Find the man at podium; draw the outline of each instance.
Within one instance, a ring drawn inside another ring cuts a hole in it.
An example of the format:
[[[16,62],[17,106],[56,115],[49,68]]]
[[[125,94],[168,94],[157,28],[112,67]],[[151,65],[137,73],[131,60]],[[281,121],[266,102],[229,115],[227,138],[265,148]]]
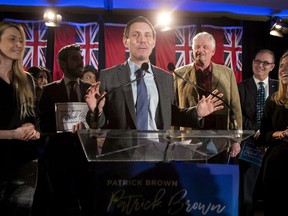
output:
[[[124,31],[123,38],[123,44],[130,52],[130,56],[127,61],[119,65],[100,71],[100,82],[94,83],[88,90],[85,98],[89,108],[86,118],[88,123],[91,128],[102,128],[132,130],[168,130],[172,125],[179,126],[195,127],[202,128],[204,123],[203,117],[208,115],[215,111],[223,109],[222,101],[211,95],[202,98],[196,106],[182,109],[174,104],[173,76],[169,73],[151,64],[149,57],[156,43],[156,33],[154,27],[145,17],[139,16],[129,21]],[[138,71],[143,72],[140,76],[134,73]],[[144,101],[139,101],[144,92]],[[219,90],[216,90],[212,93],[217,94]],[[217,95],[222,98],[222,92]],[[138,106],[140,104],[144,105]]]

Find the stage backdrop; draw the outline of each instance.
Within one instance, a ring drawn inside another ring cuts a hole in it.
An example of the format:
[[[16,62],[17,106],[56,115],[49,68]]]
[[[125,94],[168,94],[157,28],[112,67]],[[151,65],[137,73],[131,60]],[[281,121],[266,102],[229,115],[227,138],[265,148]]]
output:
[[[80,44],[84,58],[84,63],[92,65],[98,70],[99,48],[99,26],[97,22],[83,24],[70,22],[68,23],[63,23],[55,30],[54,55],[53,79],[58,81],[62,76],[62,72],[57,63],[57,52],[64,46],[73,43]],[[197,25],[190,25],[188,26],[176,26],[173,30],[161,32],[157,30],[157,41],[155,49],[156,65],[166,70],[168,63],[173,63],[177,67],[193,62],[192,49],[192,40],[197,32]],[[242,81],[242,43],[243,27],[239,26],[220,26],[202,25],[202,31],[206,31],[210,33],[215,37],[216,43],[216,52],[212,60],[213,62],[225,65],[231,68],[235,74],[237,82]],[[11,20],[8,21],[22,23],[26,33],[27,39],[27,43],[24,60],[24,67],[27,68],[37,65],[46,66],[46,60],[47,36],[46,38],[47,28],[43,21],[37,21]],[[104,26],[104,42],[105,50],[106,68],[121,63],[127,59],[129,54],[122,42],[123,33],[125,24],[120,24],[106,23]]]

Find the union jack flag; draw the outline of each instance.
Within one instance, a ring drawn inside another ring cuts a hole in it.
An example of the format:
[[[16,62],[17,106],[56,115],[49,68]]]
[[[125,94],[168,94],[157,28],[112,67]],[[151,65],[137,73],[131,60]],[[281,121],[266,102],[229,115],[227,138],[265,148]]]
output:
[[[47,30],[48,28],[43,21],[29,21],[21,20],[5,19],[5,21],[13,22],[16,23],[20,24],[23,28],[25,32],[26,38],[26,43],[23,61],[23,65],[26,70],[33,66],[41,66],[46,67],[46,61],[47,39]]]
[[[228,28],[224,29],[224,65],[225,65],[231,68],[234,72],[237,80],[242,80],[242,42],[243,28],[241,27],[239,28],[234,28],[232,29]]]
[[[76,39],[75,43],[80,45],[84,59],[85,64],[88,65],[93,65],[98,71],[98,66],[99,46],[99,27],[98,23],[88,23],[90,24],[80,25],[80,24],[75,26],[76,33]]]
[[[191,26],[179,27],[177,28],[175,32],[176,38],[175,37],[176,41],[175,43],[176,49],[175,51],[176,55],[176,63],[175,67],[177,68],[184,65],[189,64],[193,62],[192,42],[192,41],[197,32],[195,31],[197,30],[196,25],[189,25]]]

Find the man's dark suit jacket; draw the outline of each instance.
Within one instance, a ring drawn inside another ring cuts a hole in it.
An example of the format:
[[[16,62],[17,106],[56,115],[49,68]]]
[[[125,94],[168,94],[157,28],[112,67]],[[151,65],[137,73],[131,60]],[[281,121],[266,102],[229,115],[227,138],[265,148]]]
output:
[[[100,71],[100,91],[112,92],[107,94],[104,109],[104,115],[100,116],[98,127],[112,129],[121,129],[125,130],[130,129],[136,129],[136,115],[131,84],[118,89],[114,89],[126,83],[130,82],[130,70],[128,62],[125,63]],[[155,66],[151,65],[159,96],[159,102],[157,110],[157,114],[158,118],[156,120],[157,129],[168,129],[172,126],[202,127],[203,121],[198,121],[196,109],[188,108],[181,109],[175,105],[175,99],[173,85],[173,75]],[[88,113],[87,118],[88,125],[91,125],[91,118],[88,117],[90,114]]]
[[[51,191],[47,194],[42,195],[41,199],[52,194],[52,204],[48,202],[44,205],[54,206],[56,211],[60,212],[64,211],[63,214],[70,214],[66,209],[80,209],[78,202],[79,198],[77,194],[80,186],[84,184],[79,183],[79,176],[85,175],[79,172],[82,170],[85,171],[86,162],[85,163],[80,143],[77,134],[72,134],[71,132],[57,133],[56,129],[55,108],[55,103],[60,102],[74,102],[69,100],[64,80],[62,79],[51,83],[44,87],[39,103],[40,117],[40,128],[44,145],[43,156],[43,163],[39,164],[44,166],[41,168],[44,169],[44,176],[48,176],[48,185],[45,183],[39,187],[51,188]],[[80,81],[81,102],[85,102],[84,98],[87,90],[91,85]]]
[[[239,215],[254,215],[253,203],[253,199],[262,199],[261,197],[263,193],[262,182],[262,177],[260,171],[260,167],[244,160],[239,160],[240,181],[239,202]],[[257,86],[253,78],[248,78],[250,79],[245,80],[238,84],[239,95],[241,104],[243,125],[243,130],[258,130],[256,122],[256,104]],[[269,89],[269,96],[271,96],[274,92],[278,90],[278,80],[270,79],[270,77],[268,81]],[[255,143],[255,141],[252,137],[249,141]]]
[[[240,98],[242,113],[243,126],[243,130],[257,130],[256,117],[256,101],[257,87],[253,78],[248,78],[250,79],[245,80],[238,84],[238,87]],[[269,78],[268,85],[269,83],[269,95],[272,95],[278,88],[278,80],[272,79]]]

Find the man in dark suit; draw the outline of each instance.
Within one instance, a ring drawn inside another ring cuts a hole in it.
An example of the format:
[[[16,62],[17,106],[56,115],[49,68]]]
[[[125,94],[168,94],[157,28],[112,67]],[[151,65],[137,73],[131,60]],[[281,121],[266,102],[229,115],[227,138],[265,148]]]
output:
[[[123,38],[123,44],[130,52],[130,56],[127,61],[119,65],[100,71],[100,82],[92,85],[86,96],[86,101],[90,110],[87,115],[87,122],[92,126],[98,128],[121,129],[139,129],[136,125],[137,113],[136,113],[137,89],[137,83],[133,82],[129,85],[124,85],[122,88],[114,89],[137,78],[134,72],[138,70],[143,63],[148,63],[148,67],[147,72],[143,78],[147,87],[147,91],[149,103],[148,108],[148,126],[146,130],[169,129],[171,125],[201,127],[203,123],[201,118],[217,110],[223,109],[222,102],[218,99],[210,95],[207,97],[203,97],[201,101],[194,107],[181,109],[174,104],[173,76],[169,73],[151,64],[149,59],[156,42],[156,33],[154,27],[146,18],[140,16],[129,21],[124,31]],[[103,92],[107,93],[106,97],[99,104],[96,108],[96,103]],[[222,97],[223,93],[218,95]],[[92,123],[96,121],[97,125]],[[217,89],[214,93],[218,93]]]
[[[238,86],[242,111],[243,126],[243,130],[255,130],[255,134],[254,138],[248,141],[255,143],[255,139],[257,139],[259,135],[259,126],[256,121],[256,98],[258,86],[258,82],[264,82],[265,94],[266,98],[270,95],[277,91],[278,87],[278,80],[274,80],[269,78],[269,74],[273,69],[275,65],[274,63],[275,61],[274,53],[270,50],[262,50],[258,51],[252,63],[253,77],[250,78],[239,83]],[[239,216],[254,216],[254,211],[255,205],[254,200],[259,198],[254,196],[261,194],[261,182],[260,167],[252,163],[243,160],[239,160],[240,176]],[[257,187],[258,189],[257,194],[255,194]]]
[[[49,192],[53,195],[48,205],[53,209],[50,209],[52,215],[80,215],[80,209],[78,193],[79,178],[79,172],[82,168],[80,162],[81,158],[79,154],[79,145],[80,147],[78,136],[70,131],[59,133],[57,133],[55,111],[55,103],[62,102],[85,102],[84,97],[90,85],[81,81],[84,65],[80,47],[75,44],[64,46],[58,53],[58,62],[64,74],[62,79],[48,84],[44,88],[39,102],[40,118],[40,126],[43,137],[45,141],[45,147],[43,157],[43,163],[44,175],[49,178],[42,178],[49,183],[46,187],[50,189]],[[73,85],[70,84],[71,81],[75,81]]]

